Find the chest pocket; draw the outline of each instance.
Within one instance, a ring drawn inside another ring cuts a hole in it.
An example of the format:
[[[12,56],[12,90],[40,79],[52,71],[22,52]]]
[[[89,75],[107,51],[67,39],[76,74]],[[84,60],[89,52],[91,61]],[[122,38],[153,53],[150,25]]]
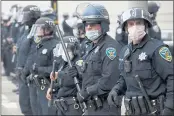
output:
[[[97,75],[101,75],[102,63],[102,61],[101,61],[99,53],[98,53],[91,55],[91,57],[88,63],[88,66],[90,67],[88,67],[91,73]]]
[[[144,80],[151,78],[152,78],[152,73],[151,75],[152,69],[152,68],[150,60],[146,60],[142,61],[137,60],[135,65],[134,66],[135,75],[138,74],[139,75],[141,79],[146,79]]]
[[[49,54],[49,53],[48,49],[47,52],[43,50],[41,52],[40,50],[39,57],[38,61],[41,66],[45,66],[48,65],[49,56],[48,58]]]

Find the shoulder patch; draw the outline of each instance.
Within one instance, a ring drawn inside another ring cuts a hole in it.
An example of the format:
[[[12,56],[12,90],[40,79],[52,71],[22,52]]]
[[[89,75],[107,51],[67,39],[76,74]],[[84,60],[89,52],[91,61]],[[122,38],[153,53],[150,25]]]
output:
[[[160,56],[164,59],[170,62],[172,61],[172,56],[170,50],[166,47],[162,47],[159,51]]]
[[[116,54],[116,49],[112,47],[108,47],[106,50],[106,55],[112,60],[116,57],[117,53]]]

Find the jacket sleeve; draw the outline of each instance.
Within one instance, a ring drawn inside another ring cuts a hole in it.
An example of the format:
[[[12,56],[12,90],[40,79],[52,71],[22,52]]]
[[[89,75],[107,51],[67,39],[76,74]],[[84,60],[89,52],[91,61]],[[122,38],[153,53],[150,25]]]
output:
[[[174,82],[173,65],[173,61],[171,53],[167,46],[162,46],[158,48],[153,55],[152,63],[154,68],[155,68],[156,71],[160,76],[165,83],[166,85],[166,99],[165,106],[169,108],[174,109],[173,102],[174,104]]]

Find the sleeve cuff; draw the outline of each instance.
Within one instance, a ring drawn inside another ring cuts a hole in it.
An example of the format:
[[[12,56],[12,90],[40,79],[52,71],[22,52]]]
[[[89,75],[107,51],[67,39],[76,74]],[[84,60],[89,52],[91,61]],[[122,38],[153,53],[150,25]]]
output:
[[[95,85],[94,85],[87,87],[86,90],[88,94],[92,96],[97,95],[97,86]]]

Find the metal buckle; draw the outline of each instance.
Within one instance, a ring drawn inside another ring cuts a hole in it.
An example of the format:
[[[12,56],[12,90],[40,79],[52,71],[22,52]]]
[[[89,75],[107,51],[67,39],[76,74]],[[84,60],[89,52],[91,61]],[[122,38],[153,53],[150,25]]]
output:
[[[41,90],[44,90],[45,88],[45,86],[43,85],[41,85]]]
[[[77,109],[75,110],[79,109],[79,104],[75,103],[74,105],[74,109]]]

